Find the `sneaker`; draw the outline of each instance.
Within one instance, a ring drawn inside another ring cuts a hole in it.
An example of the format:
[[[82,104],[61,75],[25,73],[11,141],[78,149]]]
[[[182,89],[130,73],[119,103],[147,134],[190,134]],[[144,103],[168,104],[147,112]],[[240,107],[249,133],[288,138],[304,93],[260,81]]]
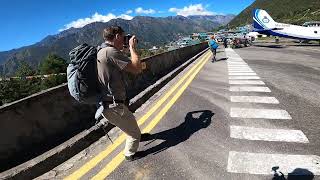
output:
[[[125,156],[125,160],[129,161],[130,162],[141,158],[140,152],[136,152],[136,153],[130,156]]]
[[[134,155],[130,155],[132,156],[125,156],[125,160],[131,162],[129,161],[134,161],[135,160]]]

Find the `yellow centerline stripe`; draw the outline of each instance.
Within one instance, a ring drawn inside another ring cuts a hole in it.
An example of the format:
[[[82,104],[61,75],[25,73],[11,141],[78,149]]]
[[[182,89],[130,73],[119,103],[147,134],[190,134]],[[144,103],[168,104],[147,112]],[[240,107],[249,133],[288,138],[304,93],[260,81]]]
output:
[[[157,115],[144,129],[143,132],[150,132],[160,121],[166,113],[172,106],[182,94],[195,77],[205,64],[207,62],[206,60],[202,62],[202,63],[190,77],[186,82],[178,91],[174,96]],[[96,175],[91,179],[94,180],[100,180],[104,179],[120,165],[123,160],[124,162],[124,156],[121,151],[115,158],[114,158]]]
[[[126,137],[126,136],[123,132],[114,142],[114,143],[108,146],[105,150],[101,152],[85,164],[80,168],[65,178],[63,179],[68,180],[72,180],[79,179],[93,168],[100,162],[105,158],[112,152],[120,145],[125,141]],[[205,55],[202,55],[202,59],[188,71],[171,90],[153,106],[147,113],[138,120],[138,124],[139,126],[143,124],[168,98],[185,80],[194,70],[197,67],[203,62],[210,53],[207,52]]]

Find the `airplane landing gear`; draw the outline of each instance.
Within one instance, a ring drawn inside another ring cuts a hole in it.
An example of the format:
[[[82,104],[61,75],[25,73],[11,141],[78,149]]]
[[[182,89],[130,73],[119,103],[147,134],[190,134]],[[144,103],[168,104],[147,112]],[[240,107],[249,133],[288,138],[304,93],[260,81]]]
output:
[[[280,41],[278,36],[276,36],[275,39],[275,43],[278,44],[279,44]]]

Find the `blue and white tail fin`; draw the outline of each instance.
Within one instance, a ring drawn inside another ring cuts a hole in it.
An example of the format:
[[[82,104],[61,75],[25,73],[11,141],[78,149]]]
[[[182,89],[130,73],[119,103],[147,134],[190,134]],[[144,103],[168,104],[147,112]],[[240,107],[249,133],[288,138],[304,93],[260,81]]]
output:
[[[255,9],[253,13],[254,27],[255,29],[259,31],[260,30],[270,30],[276,28],[276,23],[272,18],[265,10],[259,9]]]

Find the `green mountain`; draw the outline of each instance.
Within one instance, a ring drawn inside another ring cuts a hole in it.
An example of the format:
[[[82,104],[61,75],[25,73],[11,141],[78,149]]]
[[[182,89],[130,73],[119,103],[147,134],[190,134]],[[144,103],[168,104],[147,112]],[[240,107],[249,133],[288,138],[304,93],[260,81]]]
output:
[[[300,25],[307,21],[320,21],[320,0],[257,0],[244,10],[229,23],[229,27],[234,28],[232,27],[242,26],[248,24],[252,24],[253,22],[252,17],[252,13],[254,9],[263,9],[267,11],[272,17],[275,21],[283,23],[287,23]]]
[[[45,38],[41,41],[33,45],[11,50],[10,51],[0,52],[0,74],[13,75],[21,62],[24,61],[28,63],[31,67],[36,68],[44,59],[49,53],[55,54],[67,60],[68,60],[68,52],[73,48],[82,43],[87,43],[95,46],[101,44],[103,40],[102,37],[102,30],[109,26],[119,25],[128,33],[137,35],[140,48],[150,48],[153,46],[165,45],[164,44],[177,39],[181,36],[187,35],[196,32],[204,32],[211,31],[216,27],[227,24],[235,15],[228,15],[224,16],[220,15],[215,16],[192,16],[186,17],[182,16],[156,17],[138,16],[133,18],[132,20],[116,19],[111,20],[105,23],[99,22],[89,24],[81,28],[72,28],[64,31],[56,35],[51,35]]]

